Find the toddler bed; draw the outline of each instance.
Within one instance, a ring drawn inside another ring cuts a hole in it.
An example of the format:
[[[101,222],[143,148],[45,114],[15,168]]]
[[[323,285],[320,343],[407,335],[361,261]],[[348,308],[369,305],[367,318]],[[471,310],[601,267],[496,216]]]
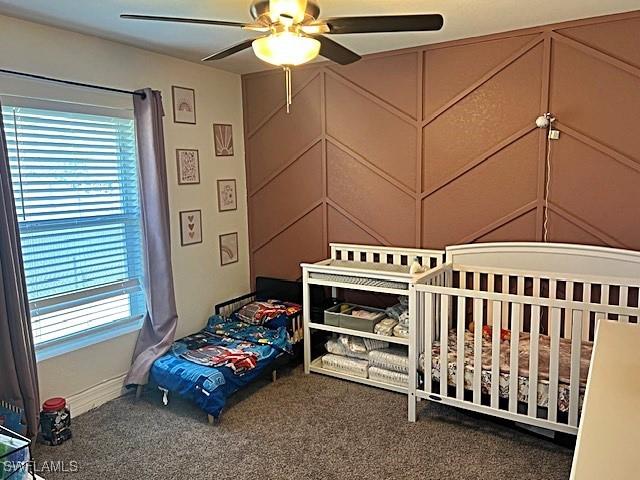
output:
[[[219,417],[229,397],[264,374],[271,372],[275,380],[275,370],[295,358],[293,347],[302,339],[301,304],[301,285],[295,282],[265,277],[257,277],[255,291],[216,305],[214,315],[209,319],[205,328],[199,332],[175,341],[169,352],[155,361],[151,368],[150,377],[164,393],[163,402],[167,405],[169,392],[175,393],[195,403],[208,414],[210,422]]]
[[[176,341],[169,352],[155,361],[150,372],[151,378],[165,393],[165,405],[168,400],[168,392],[172,392],[192,401],[213,418],[219,418],[228,398],[235,392],[252,382],[272,367],[278,357],[291,355],[291,342],[284,326],[274,330],[225,319],[214,315],[209,320],[206,328],[199,332]]]
[[[416,421],[416,400],[426,399],[565,433],[577,433],[583,394],[588,375],[593,341],[598,323],[602,319],[639,325],[638,295],[640,284],[640,253],[608,248],[576,245],[529,243],[499,243],[454,246],[446,248],[446,263],[430,272],[410,291],[410,331],[416,332],[409,341],[409,421]]]

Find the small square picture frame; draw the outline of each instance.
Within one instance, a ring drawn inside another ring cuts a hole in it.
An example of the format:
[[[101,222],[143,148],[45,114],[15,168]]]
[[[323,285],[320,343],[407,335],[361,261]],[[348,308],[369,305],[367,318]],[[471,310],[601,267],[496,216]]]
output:
[[[217,124],[213,123],[214,147],[215,156],[220,157],[234,156],[233,133],[233,128],[231,124]]]
[[[181,246],[187,246],[203,243],[202,224],[202,214],[200,210],[179,211],[180,222]]]
[[[222,266],[233,264],[239,261],[238,233],[236,232],[219,235],[220,264]]]
[[[235,179],[217,179],[218,209],[219,212],[236,211],[238,207],[237,204],[237,187]]]
[[[181,185],[193,185],[200,184],[199,152],[197,149],[176,149],[177,176],[178,184]]]
[[[174,123],[189,124],[196,125],[196,109],[195,90],[191,88],[178,86],[172,86],[172,95],[173,117]]]

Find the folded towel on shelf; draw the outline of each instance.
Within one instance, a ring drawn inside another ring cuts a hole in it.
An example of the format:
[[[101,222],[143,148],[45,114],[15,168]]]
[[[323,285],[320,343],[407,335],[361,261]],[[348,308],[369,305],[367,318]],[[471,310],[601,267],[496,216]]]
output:
[[[322,367],[327,369],[352,375],[364,378],[368,378],[368,361],[331,354],[325,354],[321,359]]]
[[[369,362],[370,366],[407,374],[408,372],[408,354],[406,349],[391,348],[369,351]]]
[[[408,325],[397,324],[393,329],[393,335],[397,337],[404,338],[408,338],[409,336],[409,329]]]
[[[370,366],[368,371],[370,379],[381,382],[401,386],[408,386],[408,374],[394,371],[372,366]]]
[[[329,353],[362,359],[368,359],[368,353],[373,350],[387,348],[389,347],[389,343],[383,341],[346,335],[341,335],[336,338],[329,339],[325,345]]]
[[[393,334],[393,328],[398,324],[397,320],[390,318],[385,318],[375,325],[374,329],[374,333],[381,335],[385,335],[390,336]]]

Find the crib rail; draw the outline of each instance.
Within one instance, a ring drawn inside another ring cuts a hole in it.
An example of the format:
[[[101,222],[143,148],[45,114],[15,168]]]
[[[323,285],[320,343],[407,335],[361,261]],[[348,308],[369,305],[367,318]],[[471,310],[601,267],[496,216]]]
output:
[[[348,260],[362,262],[391,264],[398,265],[410,265],[413,261],[414,257],[418,257],[418,260],[424,267],[433,268],[443,263],[444,251],[440,250],[404,248],[350,244],[330,243],[331,260]]]
[[[410,379],[410,390],[413,384],[416,396],[568,433],[576,433],[581,403],[581,379],[586,378],[590,356],[590,345],[599,321],[604,319],[638,324],[640,315],[638,304],[638,280],[605,279],[594,277],[567,278],[541,273],[531,275],[513,271],[457,266],[447,263],[424,276],[410,292],[410,301],[416,313],[410,325],[414,332],[409,347],[410,362],[423,372],[422,385],[418,388],[418,379]],[[409,418],[415,420],[415,406],[410,392]],[[530,352],[525,364],[520,364],[524,351]]]

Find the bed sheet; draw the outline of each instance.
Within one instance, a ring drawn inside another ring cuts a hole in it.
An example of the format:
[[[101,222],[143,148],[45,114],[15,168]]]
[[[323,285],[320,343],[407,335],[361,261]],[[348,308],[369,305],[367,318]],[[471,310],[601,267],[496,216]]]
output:
[[[274,330],[233,321],[226,321],[219,316],[210,317],[207,327],[197,334],[175,341],[170,351],[155,361],[151,369],[151,379],[161,387],[178,394],[192,401],[207,413],[217,418],[225,407],[227,399],[233,394],[259,377],[279,356],[291,351],[291,343],[285,328]],[[237,373],[229,366],[220,366],[216,367],[200,365],[180,356],[191,347],[204,345],[211,346],[221,346],[255,354],[258,360],[253,368]],[[196,345],[193,344],[195,337]]]

